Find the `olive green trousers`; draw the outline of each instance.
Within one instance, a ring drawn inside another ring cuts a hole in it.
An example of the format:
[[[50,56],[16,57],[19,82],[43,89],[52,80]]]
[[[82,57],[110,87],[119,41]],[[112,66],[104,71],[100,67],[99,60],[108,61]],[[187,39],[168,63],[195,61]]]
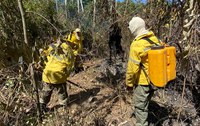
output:
[[[153,92],[150,92],[150,86],[148,86],[138,85],[135,90],[133,96],[134,105],[135,109],[134,113],[136,118],[136,126],[148,126],[148,120],[147,122],[148,114],[148,110],[149,102],[153,94]]]
[[[66,87],[66,83],[58,84],[52,84],[44,83],[43,86],[42,93],[42,97],[40,99],[40,103],[47,105],[51,98],[52,93],[55,88],[58,92],[59,102],[60,105],[66,105],[68,95]]]

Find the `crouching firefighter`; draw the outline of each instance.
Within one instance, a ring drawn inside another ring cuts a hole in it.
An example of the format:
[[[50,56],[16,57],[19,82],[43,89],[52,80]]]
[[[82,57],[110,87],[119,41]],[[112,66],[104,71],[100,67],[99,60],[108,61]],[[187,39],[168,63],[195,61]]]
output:
[[[144,20],[138,17],[133,17],[131,21],[129,23],[129,29],[134,36],[135,38],[131,44],[130,48],[129,57],[127,65],[126,78],[126,85],[129,89],[132,87],[136,87],[133,94],[134,106],[135,109],[134,114],[136,118],[136,126],[148,126],[148,120],[147,122],[148,114],[148,110],[149,102],[153,94],[152,88],[150,83],[149,83],[148,79],[145,74],[148,73],[148,57],[147,48],[152,46],[153,45],[143,38],[147,38],[151,40],[155,43],[159,44],[159,41],[152,31],[150,31],[146,30]]]
[[[74,56],[73,51],[69,43],[61,43],[60,39],[59,41],[58,39],[57,43],[53,44],[50,45],[48,50],[49,50],[50,53],[49,54],[47,57],[47,62],[45,63],[45,67],[43,71],[42,78],[44,84],[43,87],[42,91],[43,93],[41,98],[40,99],[40,104],[43,111],[43,112],[47,111],[47,105],[50,100],[52,93],[54,89],[58,91],[59,95],[59,105],[63,105],[64,106],[66,105],[68,96],[66,87],[66,83],[68,76],[69,78],[70,73],[73,69],[74,65]]]

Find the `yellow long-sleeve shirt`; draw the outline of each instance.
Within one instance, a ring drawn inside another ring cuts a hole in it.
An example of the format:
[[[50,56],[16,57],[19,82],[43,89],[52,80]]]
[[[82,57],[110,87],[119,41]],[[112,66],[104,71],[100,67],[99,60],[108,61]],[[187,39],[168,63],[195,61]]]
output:
[[[59,46],[61,47],[57,47],[58,49],[56,50],[51,47],[50,48],[49,50],[52,50],[49,53],[48,59],[46,63],[45,67],[43,71],[42,80],[47,83],[54,84],[58,84],[65,83],[71,72],[74,66],[74,56],[73,51],[70,46],[65,43],[63,43]]]
[[[144,34],[135,38],[131,44],[130,48],[129,57],[127,65],[126,78],[126,85],[130,87],[132,87],[136,84],[143,85],[147,85],[149,84],[147,79],[144,73],[141,69],[140,63],[142,63],[147,74],[148,72],[148,51],[149,51],[152,44],[151,44],[147,41],[141,38],[147,37],[155,43],[159,43],[159,41],[156,37],[152,31],[150,31],[146,34]]]

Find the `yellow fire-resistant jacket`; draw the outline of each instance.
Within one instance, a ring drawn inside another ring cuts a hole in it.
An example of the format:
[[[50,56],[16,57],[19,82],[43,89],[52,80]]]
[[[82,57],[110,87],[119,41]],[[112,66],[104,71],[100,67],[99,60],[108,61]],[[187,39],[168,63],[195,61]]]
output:
[[[47,83],[54,84],[58,84],[65,83],[71,72],[74,66],[74,56],[73,51],[70,46],[65,43],[63,43],[58,47],[56,43],[55,46],[55,48],[51,46],[49,50],[51,50],[49,56],[47,57],[48,59],[45,67],[43,71],[42,80]]]
[[[72,48],[75,56],[76,56],[81,53],[81,52],[83,49],[83,47],[82,42],[83,38],[81,34],[80,40],[77,39],[75,35],[75,32],[72,33],[67,36],[67,41],[68,41],[74,44],[74,46]]]
[[[147,53],[150,49],[150,46],[152,46],[149,42],[141,38],[146,37],[147,37],[154,42],[159,44],[159,40],[156,37],[152,31],[151,33],[151,31],[146,34],[140,36],[134,39],[132,43],[131,44],[130,49],[128,62],[127,66],[126,77],[126,85],[130,87],[132,87],[136,84],[143,85],[147,85],[149,84],[147,79],[142,69],[141,68],[140,63],[142,63],[144,65],[146,73],[148,73],[148,57]]]

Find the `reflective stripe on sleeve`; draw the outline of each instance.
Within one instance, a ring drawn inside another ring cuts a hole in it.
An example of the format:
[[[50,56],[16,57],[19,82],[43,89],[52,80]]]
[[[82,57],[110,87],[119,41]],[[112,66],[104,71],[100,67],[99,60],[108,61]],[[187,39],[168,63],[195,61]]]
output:
[[[145,49],[144,47],[144,52],[151,50],[151,48],[150,47],[146,47]]]
[[[129,57],[129,60],[134,63],[138,65],[140,64],[140,62]]]

